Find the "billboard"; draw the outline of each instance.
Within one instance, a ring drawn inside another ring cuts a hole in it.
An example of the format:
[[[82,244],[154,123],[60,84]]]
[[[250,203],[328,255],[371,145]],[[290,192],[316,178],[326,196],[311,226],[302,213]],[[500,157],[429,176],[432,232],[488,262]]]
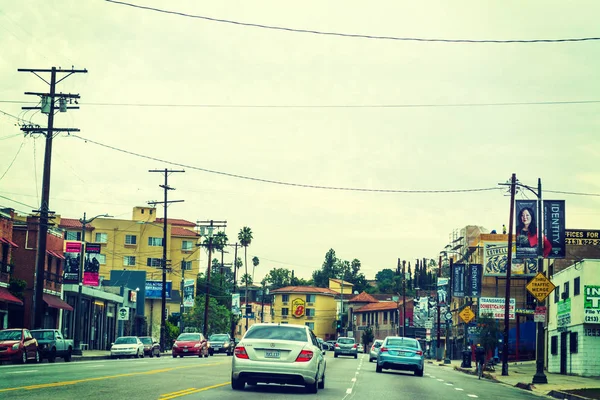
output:
[[[452,269],[452,297],[465,297],[465,264],[453,264]]]
[[[162,299],[162,281],[146,281],[145,288],[145,299]],[[167,300],[171,298],[172,282],[167,280],[165,291]]]
[[[240,304],[240,295],[239,293],[235,293],[233,294],[232,295],[232,304],[231,311],[233,315],[241,315]]]
[[[86,244],[85,247],[84,270],[83,279],[83,284],[90,286],[99,286],[99,275],[100,263],[95,255],[100,254],[101,250],[101,244]]]
[[[194,290],[195,280],[193,279],[185,279],[184,283],[183,292],[183,306],[186,307],[193,307],[194,303]]]
[[[600,324],[600,286],[594,285],[584,285],[584,323]]]
[[[504,319],[506,310],[505,298],[485,297],[479,297],[479,317],[482,317],[487,314],[496,319]],[[509,319],[514,320],[515,316],[516,301],[514,298],[510,298],[508,310],[509,314]]]
[[[566,251],[565,234],[565,200],[544,200],[544,227],[543,225],[544,236],[549,240],[552,247],[546,258],[565,258]]]
[[[566,242],[567,245],[571,245],[582,246],[589,245],[600,246],[600,230],[583,230],[579,229],[577,230],[565,230]]]
[[[536,212],[537,200],[518,200],[515,202],[516,210],[516,219],[515,223],[516,229],[515,233],[516,253],[515,257],[520,259],[535,258],[537,257],[537,239],[538,217]]]
[[[82,242],[78,241],[65,241],[64,257],[65,257],[64,263],[63,274],[63,283],[68,284],[79,284],[79,272],[81,260]]]
[[[483,244],[483,257],[484,265],[483,276],[506,276],[506,272],[508,257],[508,242],[484,241]],[[537,272],[537,267],[536,260],[528,258],[524,259],[516,259],[515,244],[513,244],[513,257],[511,265],[511,274],[513,275],[534,276]]]

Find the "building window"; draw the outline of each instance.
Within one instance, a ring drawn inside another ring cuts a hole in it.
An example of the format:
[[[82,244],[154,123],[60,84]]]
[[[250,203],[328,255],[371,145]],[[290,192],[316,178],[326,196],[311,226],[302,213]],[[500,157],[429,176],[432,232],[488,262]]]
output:
[[[316,295],[312,294],[307,294],[306,297],[306,302],[309,303],[314,303],[316,300]]]
[[[81,239],[81,232],[73,231],[67,231],[66,234],[66,240],[80,241]]]
[[[185,251],[189,251],[193,250],[193,243],[192,241],[188,241],[184,240],[183,242],[182,240],[182,250]]]
[[[289,314],[289,308],[282,308],[281,312],[282,316],[288,316]]]
[[[551,354],[553,355],[557,355],[558,351],[558,336],[552,336],[551,339]]]
[[[310,330],[314,330],[314,324],[315,326],[314,322],[305,322],[305,325],[308,326]]]
[[[148,240],[148,245],[151,246],[162,246],[162,242],[163,242],[162,238],[153,237],[149,237]]]
[[[383,323],[384,325],[388,323],[388,313],[389,312],[385,311],[383,313]]]
[[[569,282],[568,281],[564,283],[564,299],[565,299],[569,298],[570,294]]]
[[[282,302],[289,302],[289,294],[282,294]]]
[[[107,243],[107,233],[95,233],[95,243]]]
[[[97,259],[99,263],[99,264],[104,265],[106,264],[106,255],[104,254],[96,254],[95,256]]]
[[[192,261],[182,261],[181,264],[181,269],[184,271],[188,271],[192,269]]]
[[[162,258],[147,258],[147,266],[152,267],[161,267]]]
[[[559,302],[560,298],[560,290],[559,288],[554,290],[554,302],[557,303]]]
[[[570,353],[577,353],[578,351],[578,332],[570,332],[570,338],[569,336],[570,341],[569,346]]]
[[[576,277],[574,280],[574,296],[576,296],[580,294],[580,277]]]
[[[309,317],[314,317],[315,315],[315,309],[313,308],[306,308],[306,316]]]
[[[128,245],[136,245],[137,243],[137,239],[136,235],[131,235],[127,234],[126,236],[125,234],[125,244]]]
[[[123,265],[126,266],[135,266],[136,264],[136,257],[134,256],[124,256],[123,259]]]

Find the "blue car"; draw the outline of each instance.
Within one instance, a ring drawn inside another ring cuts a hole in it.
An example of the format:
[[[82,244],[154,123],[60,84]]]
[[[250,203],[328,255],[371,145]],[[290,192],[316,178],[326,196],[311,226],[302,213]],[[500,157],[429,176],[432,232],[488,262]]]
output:
[[[419,341],[413,338],[390,336],[386,337],[377,354],[377,361],[376,372],[380,373],[385,369],[402,370],[413,371],[416,376],[423,377],[424,367],[424,355]]]

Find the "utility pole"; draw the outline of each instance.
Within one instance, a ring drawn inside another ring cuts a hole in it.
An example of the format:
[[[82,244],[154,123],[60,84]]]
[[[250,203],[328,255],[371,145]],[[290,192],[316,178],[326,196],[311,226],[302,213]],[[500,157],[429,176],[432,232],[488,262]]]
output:
[[[406,276],[405,272],[406,262],[404,259],[402,262],[402,272],[403,294],[403,311],[402,328],[402,332],[403,332],[402,336],[406,336]]]
[[[200,224],[201,236],[204,236],[204,231],[207,227],[209,239],[208,248],[209,251],[208,256],[207,275],[206,273],[205,288],[206,288],[205,295],[204,324],[203,329],[203,335],[208,338],[208,317],[209,311],[210,289],[210,276],[212,267],[211,262],[213,243],[213,232],[214,228],[226,227],[227,221],[218,221],[210,220],[208,221],[197,221],[198,224]]]
[[[39,221],[33,302],[33,328],[43,328],[43,297],[48,225],[50,211],[49,206],[50,181],[51,173],[52,141],[56,132],[80,132],[77,128],[54,128],[55,98],[59,97],[59,111],[64,113],[68,109],[78,109],[78,106],[67,107],[67,99],[71,100],[80,98],[79,94],[56,94],[56,85],[74,73],[87,73],[87,69],[79,70],[64,70],[53,67],[49,69],[18,69],[18,72],[31,72],[49,85],[50,89],[49,93],[24,92],[28,95],[33,95],[41,97],[41,107],[21,107],[25,110],[40,110],[48,115],[47,129],[36,125],[26,125],[21,127],[22,132],[33,134],[44,134],[46,138],[45,147],[41,205],[39,210],[32,210],[39,213]],[[37,73],[50,73],[50,82],[48,82]],[[57,81],[57,73],[68,73],[64,77]]]
[[[235,246],[234,257],[233,267],[234,273],[233,281],[232,302],[232,307],[233,305],[233,294],[235,294],[237,290],[237,250],[239,245],[237,242],[232,246]],[[236,324],[234,323],[235,319],[234,315],[232,313],[231,330],[231,338],[235,338],[235,330]]]
[[[163,234],[162,246],[163,250],[161,263],[162,275],[161,304],[161,317],[160,340],[160,344],[161,352],[165,351],[166,325],[166,284],[167,262],[167,212],[168,204],[173,203],[182,202],[185,200],[174,200],[168,201],[168,190],[175,190],[175,188],[171,188],[168,184],[168,178],[169,174],[179,172],[186,172],[183,170],[170,170],[166,168],[162,170],[149,170],[149,172],[156,172],[164,174],[164,184],[158,186],[164,188],[164,200],[161,202],[157,201],[147,202],[151,205],[162,204],[164,209]]]
[[[451,364],[451,347],[449,347],[449,342],[451,330],[451,326],[452,320],[448,321],[445,317],[446,330],[445,353],[444,364]],[[451,312],[452,304],[452,280],[453,262],[453,258],[449,258],[449,278],[447,294],[447,308],[448,312]],[[448,255],[446,252],[446,256],[448,259]]]
[[[438,362],[441,361],[441,353],[440,349],[441,341],[441,329],[440,302],[440,298],[439,294],[440,294],[438,286],[436,282],[437,304],[437,330],[436,353],[436,359]],[[438,271],[438,280],[441,276],[442,264],[442,257],[440,254],[439,258]]]
[[[513,173],[511,178],[510,189],[510,203],[509,222],[508,245],[508,250],[506,272],[505,299],[504,331],[503,338],[502,367],[502,376],[508,376],[508,353],[509,323],[510,323],[509,316],[510,294],[511,280],[512,258],[513,227],[514,215],[514,207],[516,188],[516,174]]]

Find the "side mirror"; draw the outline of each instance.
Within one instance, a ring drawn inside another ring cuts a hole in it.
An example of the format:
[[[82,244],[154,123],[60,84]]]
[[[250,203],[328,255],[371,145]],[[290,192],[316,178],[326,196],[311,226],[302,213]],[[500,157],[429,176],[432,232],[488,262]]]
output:
[[[115,342],[111,343],[111,346],[115,345],[114,344],[114,343]]]

